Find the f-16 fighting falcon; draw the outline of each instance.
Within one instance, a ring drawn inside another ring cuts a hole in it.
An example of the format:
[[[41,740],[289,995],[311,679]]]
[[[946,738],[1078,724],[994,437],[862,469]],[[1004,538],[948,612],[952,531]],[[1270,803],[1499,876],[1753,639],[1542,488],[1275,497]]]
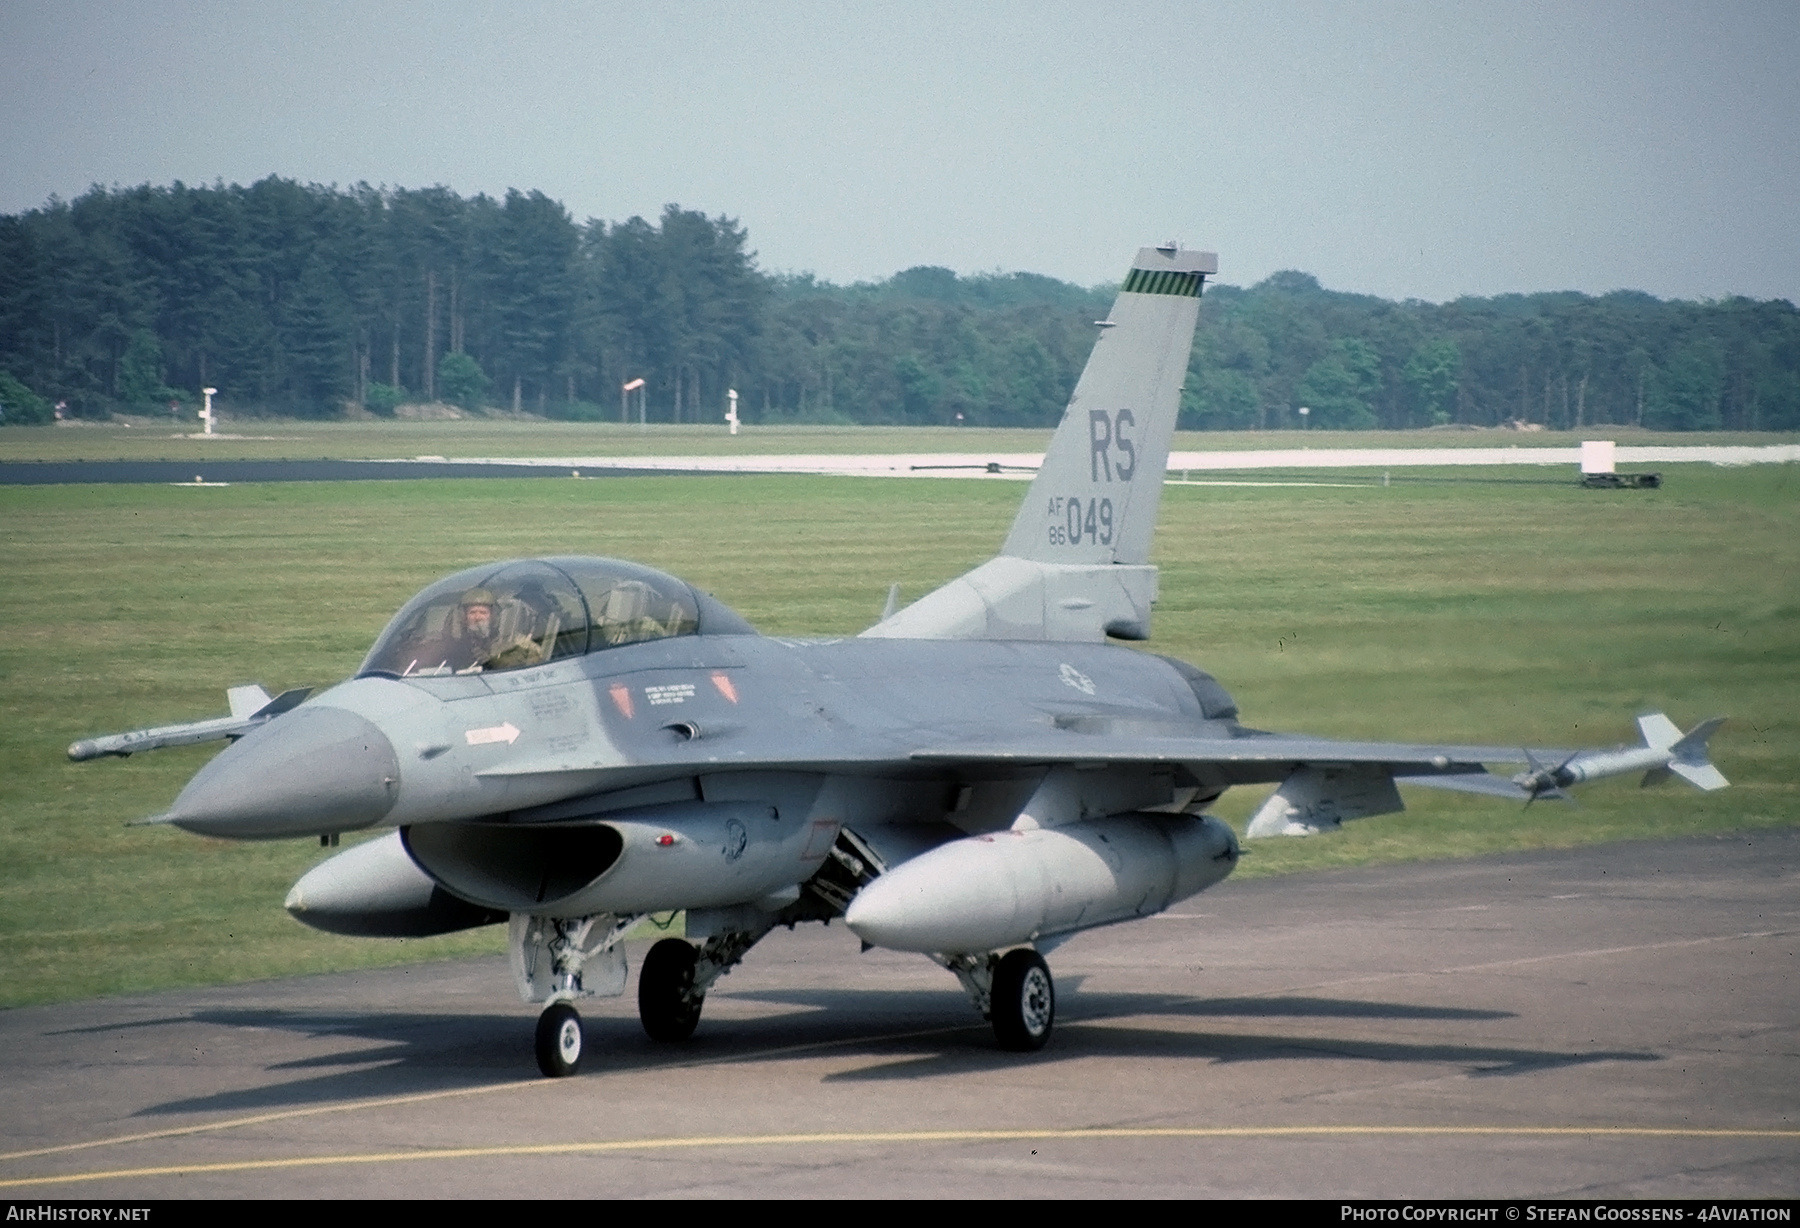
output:
[[[626,934],[649,914],[685,911],[685,934],[650,947],[636,981],[640,1020],[651,1037],[674,1043],[694,1033],[708,989],[774,927],[840,919],[867,944],[925,955],[956,976],[1006,1049],[1034,1051],[1051,1038],[1056,994],[1045,956],[1075,932],[1153,914],[1226,878],[1240,858],[1235,833],[1205,809],[1233,785],[1278,785],[1247,826],[1248,837],[1307,834],[1404,808],[1396,783],[1466,790],[1530,802],[1596,777],[1642,772],[1716,790],[1727,783],[1706,755],[1714,719],[1685,734],[1661,714],[1641,717],[1642,747],[1583,751],[1331,740],[1250,729],[1223,685],[1193,665],[1109,641],[1147,641],[1158,584],[1149,549],[1202,291],[1217,257],[1169,245],[1139,250],[999,556],[851,638],[800,641],[765,637],[718,600],[663,572],[606,557],[552,557],[478,565],[428,587],[395,615],[354,677],[315,696],[233,687],[230,717],[86,740],[69,748],[75,759],[231,738],[154,821],[229,839],[313,838],[387,829],[321,863],[293,886],[285,907],[305,924],[344,935],[420,936],[506,923],[517,990],[542,1004],[535,1054],[545,1076],[573,1075],[583,1056],[579,1000],[627,991]],[[1486,764],[1523,764],[1516,776],[1489,775]]]

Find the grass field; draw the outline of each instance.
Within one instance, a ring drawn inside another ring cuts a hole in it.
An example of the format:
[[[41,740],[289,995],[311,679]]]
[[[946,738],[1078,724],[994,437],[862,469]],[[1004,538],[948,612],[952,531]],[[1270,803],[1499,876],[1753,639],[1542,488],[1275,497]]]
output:
[[[766,632],[798,635],[855,633],[874,619],[893,580],[909,600],[991,555],[1025,490],[1017,483],[751,477],[255,485],[191,489],[119,486],[0,488],[9,575],[0,588],[0,763],[0,1002],[5,1005],[499,950],[499,932],[403,943],[328,937],[294,924],[279,907],[288,885],[323,855],[314,843],[232,844],[123,822],[162,810],[214,747],[73,765],[62,750],[75,737],[221,713],[228,684],[325,685],[349,674],[391,612],[431,579],[484,559],[536,553],[611,553],[669,569],[716,593]],[[1662,707],[1683,726],[1715,712],[1732,716],[1713,747],[1734,788],[1715,794],[1615,780],[1585,789],[1579,807],[1511,804],[1416,790],[1409,813],[1356,823],[1339,836],[1253,844],[1241,874],[1648,836],[1727,832],[1800,820],[1800,473],[1791,466],[1668,466],[1661,491],[1595,492],[1498,471],[1434,471],[1383,489],[1167,487],[1156,551],[1164,582],[1152,649],[1202,663],[1236,694],[1249,724],[1337,736],[1595,745],[1634,738],[1633,714]],[[1229,794],[1218,812],[1240,825],[1261,796]]]
[[[735,438],[721,425],[650,425],[646,427],[521,420],[307,422],[275,419],[225,422],[216,438],[190,438],[194,424],[139,419],[135,425],[86,423],[0,429],[0,461],[47,460],[360,459],[432,456],[468,457],[816,454],[985,451],[1003,453],[1043,450],[1051,434],[1048,429],[748,426]],[[1579,432],[1441,431],[1177,432],[1175,450],[1231,451],[1306,446],[1320,448],[1468,447],[1473,446],[1573,447],[1583,438],[1613,439],[1624,445],[1774,444],[1800,441],[1796,433],[1658,433],[1608,426]]]

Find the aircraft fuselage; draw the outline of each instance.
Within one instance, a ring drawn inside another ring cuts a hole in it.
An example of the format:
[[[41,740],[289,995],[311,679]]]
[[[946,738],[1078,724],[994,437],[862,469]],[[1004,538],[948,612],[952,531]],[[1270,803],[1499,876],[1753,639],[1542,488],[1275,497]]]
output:
[[[1053,732],[1232,737],[1233,721],[1207,718],[1194,688],[1170,663],[1147,653],[1110,645],[992,641],[791,640],[745,635],[699,636],[634,644],[509,672],[399,678],[366,675],[331,688],[283,720],[281,731],[254,730],[204,768],[172,807],[171,820],[189,830],[229,838],[272,838],[459,820],[557,821],[542,809],[574,799],[722,773],[772,771],[942,783],[992,796],[993,808],[948,794],[941,809],[968,832],[1010,825],[1016,782],[1042,776],[1043,766],[951,765],[932,757],[965,744]],[[1132,768],[1126,774],[1151,781],[1142,806],[1170,803],[1170,772]],[[329,777],[344,795],[336,802],[272,796],[271,790],[315,795]]]

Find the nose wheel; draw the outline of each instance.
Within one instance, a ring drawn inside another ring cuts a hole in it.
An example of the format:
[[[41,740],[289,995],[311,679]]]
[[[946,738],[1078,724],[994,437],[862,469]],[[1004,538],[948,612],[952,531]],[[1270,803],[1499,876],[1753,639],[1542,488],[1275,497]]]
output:
[[[1022,1052],[1040,1050],[1049,1040],[1054,1022],[1055,1000],[1053,981],[1046,963],[1036,951],[1026,948],[1011,951],[1001,958],[993,973],[991,996],[991,1022],[1001,1048]]]
[[[536,1055],[539,1068],[547,1078],[571,1077],[578,1072],[583,1048],[583,1035],[579,1014],[567,1001],[552,1003],[539,1017],[536,1032]]]

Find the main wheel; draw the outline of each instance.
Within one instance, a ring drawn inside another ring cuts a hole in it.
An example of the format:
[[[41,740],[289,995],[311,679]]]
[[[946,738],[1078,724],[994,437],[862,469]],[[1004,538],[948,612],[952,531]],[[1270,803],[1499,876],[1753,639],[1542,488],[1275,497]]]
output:
[[[704,998],[692,993],[697,957],[696,949],[683,939],[670,938],[657,942],[646,954],[640,974],[638,993],[640,1020],[647,1034],[654,1040],[666,1042],[684,1040],[694,1033],[700,1017]]]
[[[536,1031],[536,1057],[540,1070],[546,1077],[555,1078],[571,1076],[578,1072],[583,1046],[581,1022],[577,1012],[568,1002],[557,1002],[548,1007],[540,1016]]]
[[[1033,950],[1022,948],[1011,951],[1001,959],[994,973],[991,992],[991,1020],[1001,1048],[1023,1052],[1040,1050],[1049,1039],[1054,1021],[1055,1001],[1052,977],[1044,960]]]

